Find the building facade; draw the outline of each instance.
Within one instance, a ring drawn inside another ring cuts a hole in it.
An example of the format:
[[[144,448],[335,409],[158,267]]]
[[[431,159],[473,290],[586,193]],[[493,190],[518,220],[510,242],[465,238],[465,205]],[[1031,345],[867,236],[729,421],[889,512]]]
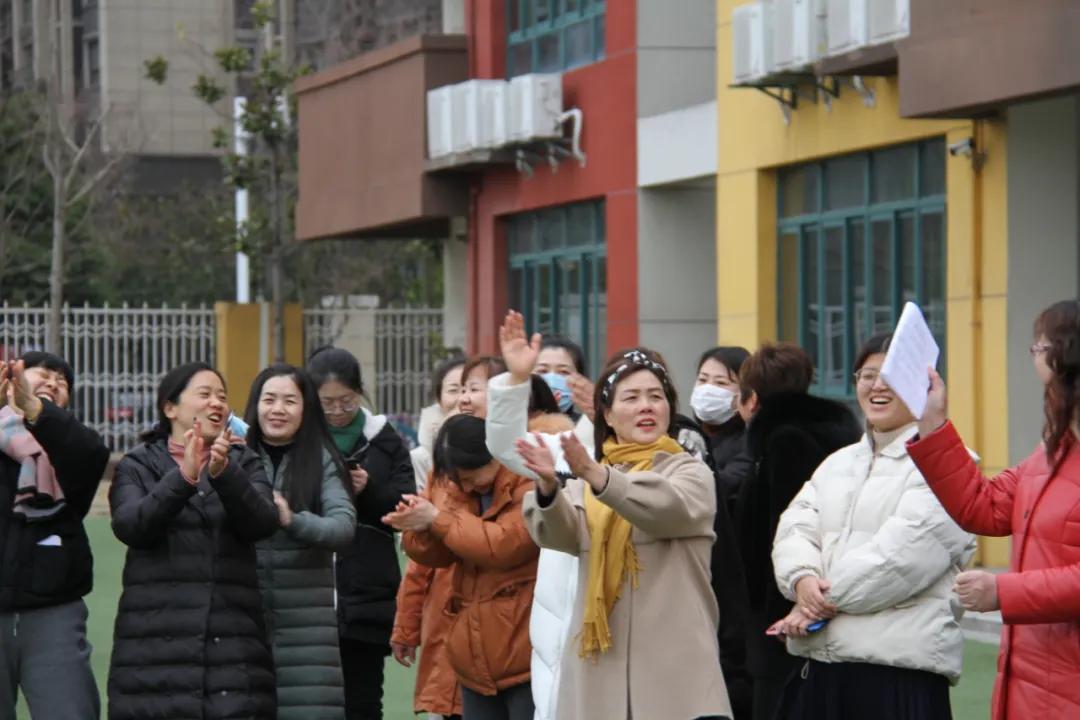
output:
[[[852,362],[857,346],[875,331],[891,330],[905,301],[919,302],[943,350],[942,368],[949,386],[951,417],[991,475],[1019,461],[1037,446],[1043,398],[1027,352],[1037,311],[1056,300],[1076,297],[1078,282],[1077,90],[1080,85],[1075,43],[1068,39],[1080,22],[1080,9],[1054,2],[1029,3],[910,0],[910,35],[894,42],[815,63],[812,76],[836,95],[817,90],[805,77],[796,108],[785,107],[755,87],[733,87],[733,10],[740,2],[721,0],[717,8],[718,144],[717,205],[718,337],[750,346],[775,337],[799,342],[811,353],[818,368],[814,391],[840,399],[853,399]],[[984,565],[1007,565],[1008,540],[982,539],[980,557]]]

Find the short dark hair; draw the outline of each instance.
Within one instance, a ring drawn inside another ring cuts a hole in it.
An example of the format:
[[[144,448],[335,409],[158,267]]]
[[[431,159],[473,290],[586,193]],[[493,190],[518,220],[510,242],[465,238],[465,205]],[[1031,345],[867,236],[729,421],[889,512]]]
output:
[[[67,382],[69,398],[74,395],[74,373],[70,364],[59,356],[52,353],[40,351],[30,351],[22,354],[20,358],[23,362],[26,369],[35,368],[42,368],[62,374]]]
[[[435,441],[433,455],[434,475],[444,475],[458,484],[458,475],[461,470],[471,470],[483,467],[491,462],[493,458],[486,446],[486,423],[483,419],[468,415],[455,415],[446,420],[440,429]]]
[[[749,398],[751,393],[757,396],[759,403],[771,396],[786,394],[806,394],[813,380],[814,368],[812,360],[803,348],[796,344],[788,342],[765,343],[744,361],[740,369],[739,378],[740,392],[743,398]]]
[[[567,337],[562,335],[543,335],[541,343],[541,350],[549,348],[563,349],[569,354],[577,372],[584,375],[587,371],[586,369],[587,365],[584,351],[582,347]]]
[[[223,385],[227,387],[224,378],[219,371],[209,364],[204,362],[191,362],[177,367],[167,373],[159,383],[157,392],[156,407],[158,416],[156,424],[149,430],[140,435],[140,439],[145,442],[150,443],[170,437],[172,429],[171,422],[165,414],[165,405],[178,403],[180,396],[190,383],[194,376],[203,371],[210,371],[218,376]]]
[[[431,392],[436,404],[440,401],[443,384],[447,375],[455,368],[462,367],[466,364],[467,360],[463,355],[453,355],[437,363],[433,371],[431,381]]]
[[[324,346],[313,351],[309,357],[306,368],[317,390],[328,381],[336,380],[361,396],[366,397],[363,386],[361,368],[359,362],[353,354],[347,350],[331,346]]]
[[[862,345],[857,354],[853,366],[853,371],[859,371],[871,355],[887,352],[892,339],[892,333],[878,333],[871,337]]]
[[[749,351],[739,346],[716,346],[705,351],[700,357],[696,367],[696,372],[700,372],[706,361],[711,359],[718,362],[727,368],[733,380],[737,379],[743,364],[750,355]]]

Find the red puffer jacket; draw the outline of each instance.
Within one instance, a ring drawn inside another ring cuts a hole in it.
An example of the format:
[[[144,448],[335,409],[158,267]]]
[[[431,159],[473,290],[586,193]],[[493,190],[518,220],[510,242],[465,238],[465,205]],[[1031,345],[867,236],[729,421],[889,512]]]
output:
[[[910,455],[945,508],[964,530],[988,536],[1013,536],[1010,571],[997,577],[997,589],[1004,622],[992,708],[993,720],[1080,718],[1080,443],[1071,442],[1057,472],[1052,472],[1043,449],[1039,449],[1018,466],[988,480],[981,475],[950,422],[941,429],[908,445]]]

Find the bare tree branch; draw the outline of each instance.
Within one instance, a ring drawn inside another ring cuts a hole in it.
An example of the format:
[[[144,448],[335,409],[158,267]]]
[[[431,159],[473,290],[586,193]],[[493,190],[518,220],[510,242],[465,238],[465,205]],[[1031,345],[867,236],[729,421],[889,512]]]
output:
[[[76,152],[70,163],[69,169],[64,180],[64,186],[68,189],[81,168],[82,162],[87,151],[92,145],[94,140],[98,135],[109,112],[108,104],[105,109],[101,111],[88,131],[86,137],[81,146],[76,148]]]

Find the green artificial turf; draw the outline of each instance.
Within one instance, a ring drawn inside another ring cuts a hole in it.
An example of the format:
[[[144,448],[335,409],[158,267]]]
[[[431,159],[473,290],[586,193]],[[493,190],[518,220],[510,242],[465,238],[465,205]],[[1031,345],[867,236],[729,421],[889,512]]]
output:
[[[113,536],[107,518],[88,518],[86,524],[95,556],[95,589],[87,599],[90,612],[88,635],[94,649],[92,658],[95,674],[101,691],[104,717],[105,691],[114,620],[119,596],[125,548]],[[986,720],[989,716],[989,704],[996,665],[996,646],[972,642],[967,642],[965,649],[964,674],[960,682],[952,691],[954,720]],[[412,717],[411,706],[415,676],[414,669],[404,669],[392,660],[388,660],[385,679],[384,714],[385,720],[405,720]],[[30,720],[30,714],[21,702],[17,717],[21,720]]]

